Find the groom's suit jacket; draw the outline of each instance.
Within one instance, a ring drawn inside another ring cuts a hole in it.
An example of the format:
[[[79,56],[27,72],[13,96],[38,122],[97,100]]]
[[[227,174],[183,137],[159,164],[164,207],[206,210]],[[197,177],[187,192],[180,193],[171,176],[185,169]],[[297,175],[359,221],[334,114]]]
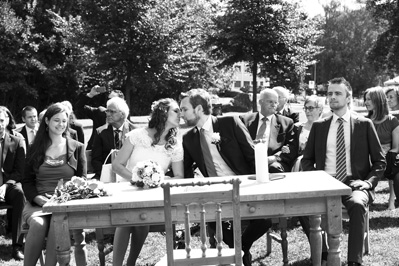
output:
[[[240,121],[238,117],[229,116],[227,117],[217,117],[211,116],[213,128],[213,132],[219,132],[221,140],[217,147],[221,156],[226,163],[236,175],[253,174],[255,173],[255,165],[254,146],[251,138],[244,124]],[[184,174],[186,178],[194,178],[193,167],[195,164],[205,177],[209,176],[207,172],[200,144],[200,135],[197,127],[194,127],[183,136],[184,160]]]
[[[282,146],[287,145],[289,146],[290,150],[298,150],[297,144],[294,140],[294,131],[293,133],[294,124],[293,120],[281,115],[275,114],[270,124],[270,133],[268,145],[268,155],[278,155],[281,159],[281,163],[286,171],[291,171],[292,165],[296,158],[295,153],[281,153]],[[260,117],[258,112],[254,113],[250,113],[240,116],[246,127],[247,127],[252,139],[256,138]]]
[[[347,185],[352,180],[359,180],[369,181],[372,185],[372,189],[368,191],[371,201],[375,198],[374,189],[377,185],[379,180],[383,175],[386,164],[383,152],[376,132],[371,120],[363,117],[351,114],[350,121],[350,127],[351,131],[350,138],[350,157],[351,161],[352,177],[346,181]],[[314,122],[311,129],[301,163],[303,171],[320,170],[324,170],[325,168],[327,145],[327,139],[329,130],[332,120],[332,116],[323,120]]]

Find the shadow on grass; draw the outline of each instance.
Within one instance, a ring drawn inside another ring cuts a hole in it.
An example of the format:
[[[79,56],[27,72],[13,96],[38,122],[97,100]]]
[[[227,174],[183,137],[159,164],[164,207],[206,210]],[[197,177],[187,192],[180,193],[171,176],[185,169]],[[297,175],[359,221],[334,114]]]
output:
[[[388,207],[388,204],[384,202],[385,203],[373,203],[370,207],[370,212],[378,211],[379,212],[386,211]]]
[[[4,244],[0,244],[0,261],[8,261],[12,260],[12,255],[11,257],[12,250],[12,246],[10,245]]]
[[[370,229],[372,230],[390,228],[396,228],[399,226],[399,222],[398,217],[387,217],[383,216],[385,217],[374,217],[370,218]]]

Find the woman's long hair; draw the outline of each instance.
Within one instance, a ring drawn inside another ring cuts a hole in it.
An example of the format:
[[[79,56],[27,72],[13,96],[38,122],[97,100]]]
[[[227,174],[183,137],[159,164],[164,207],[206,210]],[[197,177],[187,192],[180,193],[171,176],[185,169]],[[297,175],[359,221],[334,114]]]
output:
[[[176,101],[170,98],[165,98],[157,101],[154,101],[151,107],[151,111],[150,118],[148,126],[150,128],[155,128],[156,132],[154,135],[154,140],[152,145],[156,145],[160,141],[160,137],[165,130],[166,122],[168,118],[168,113],[171,103],[176,103]],[[165,148],[167,150],[173,149],[177,142],[176,135],[177,137],[178,128],[174,127],[176,128],[171,128],[165,138],[166,141]]]
[[[375,121],[379,121],[383,119],[385,116],[389,114],[389,109],[386,96],[382,87],[374,87],[366,90],[363,96],[364,100],[365,103],[366,101],[366,97],[368,94],[374,107],[374,110],[372,110],[368,111],[368,113],[367,117]]]
[[[51,119],[55,115],[59,113],[65,112],[68,117],[68,110],[63,104],[59,103],[55,103],[48,107],[45,113],[41,122],[35,138],[29,150],[27,157],[27,163],[33,161],[35,166],[37,167],[43,163],[46,151],[52,143],[51,139],[50,139],[48,131],[48,127],[45,121]],[[69,136],[69,131],[68,124],[67,122],[66,128],[63,134],[64,138],[65,137]]]
[[[9,118],[9,122],[7,126],[6,127],[7,130],[11,133],[12,133],[12,130],[16,128],[16,123],[14,118],[12,114],[8,108],[4,106],[0,106],[0,109],[4,111],[7,115]]]

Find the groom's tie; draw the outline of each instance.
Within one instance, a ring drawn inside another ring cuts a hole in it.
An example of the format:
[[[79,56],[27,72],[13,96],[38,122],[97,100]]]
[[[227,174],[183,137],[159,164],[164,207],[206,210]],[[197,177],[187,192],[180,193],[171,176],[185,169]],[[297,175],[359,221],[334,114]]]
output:
[[[208,174],[209,177],[215,177],[218,175],[217,174],[213,161],[212,156],[205,137],[205,133],[203,128],[201,128],[200,131],[200,143],[204,160]]]

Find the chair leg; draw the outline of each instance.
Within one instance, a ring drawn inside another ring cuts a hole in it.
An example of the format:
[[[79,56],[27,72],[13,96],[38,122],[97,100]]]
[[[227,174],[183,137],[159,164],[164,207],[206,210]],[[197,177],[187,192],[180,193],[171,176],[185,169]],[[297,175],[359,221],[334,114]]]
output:
[[[369,243],[369,210],[367,210],[366,214],[365,229],[364,246],[364,253],[365,255],[369,255],[370,252],[369,251],[370,244]]]
[[[287,218],[281,218],[280,217],[279,222],[281,233],[281,245],[282,249],[283,259],[284,266],[288,265],[288,250],[287,231]]]
[[[103,229],[101,228],[96,228],[96,237],[98,249],[99,253],[98,254],[99,258],[100,266],[105,266],[105,257],[106,255],[104,251],[104,238]]]
[[[269,228],[266,234],[266,239],[267,249],[266,256],[269,256],[271,254],[272,250],[272,239],[271,232],[272,234],[271,228]]]

